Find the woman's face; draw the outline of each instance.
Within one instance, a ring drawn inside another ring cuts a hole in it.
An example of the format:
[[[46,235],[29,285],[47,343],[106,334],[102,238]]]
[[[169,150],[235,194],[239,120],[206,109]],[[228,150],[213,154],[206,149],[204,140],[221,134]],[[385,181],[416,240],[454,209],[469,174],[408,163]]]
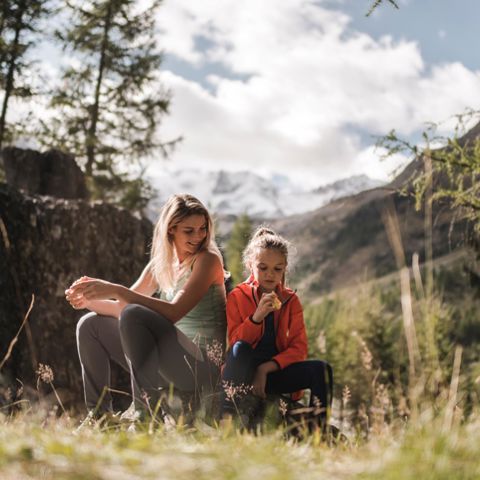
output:
[[[286,260],[284,255],[277,250],[271,249],[262,249],[256,257],[251,266],[252,272],[260,287],[263,292],[268,293],[274,291],[277,285],[281,284],[286,267]]]
[[[175,226],[169,229],[168,233],[172,236],[172,240],[179,259],[183,261],[185,257],[196,253],[202,245],[207,235],[207,221],[205,217],[206,216],[194,214],[187,217]]]

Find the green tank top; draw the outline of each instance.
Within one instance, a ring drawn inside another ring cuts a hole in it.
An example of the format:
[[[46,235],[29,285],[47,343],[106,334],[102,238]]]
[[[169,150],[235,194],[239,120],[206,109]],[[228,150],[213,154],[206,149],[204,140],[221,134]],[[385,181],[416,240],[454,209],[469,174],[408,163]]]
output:
[[[225,349],[226,337],[226,297],[224,285],[217,285],[213,284],[209,288],[206,293],[194,308],[178,321],[174,324],[181,331],[191,340],[201,348],[205,350],[207,345],[212,345],[216,339]],[[189,277],[191,272],[186,272],[179,280],[175,288],[167,292],[162,292],[160,298],[167,301],[171,302],[179,291],[183,288]]]

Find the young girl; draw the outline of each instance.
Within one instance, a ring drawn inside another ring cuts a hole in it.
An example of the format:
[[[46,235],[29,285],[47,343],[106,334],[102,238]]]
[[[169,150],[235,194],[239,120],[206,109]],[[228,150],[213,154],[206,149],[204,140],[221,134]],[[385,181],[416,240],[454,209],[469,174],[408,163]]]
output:
[[[311,390],[310,405],[314,406],[319,400],[322,411],[321,419],[325,420],[332,401],[333,379],[332,367],[327,363],[319,360],[307,360],[307,340],[302,307],[296,293],[284,285],[288,263],[288,242],[269,228],[260,227],[254,234],[243,254],[244,265],[250,276],[245,282],[239,285],[229,294],[227,302],[227,323],[229,348],[222,377],[223,382],[234,385],[251,385],[255,395],[264,399],[267,394],[293,393],[293,399],[299,399],[302,388]],[[235,413],[235,407],[230,398],[224,393],[222,405],[222,412],[224,417]]]
[[[214,239],[213,224],[209,213],[199,200],[189,195],[174,195],[166,203],[155,228],[150,261],[131,288],[98,279],[83,277],[66,290],[67,299],[75,309],[88,309],[92,311],[80,319],[77,326],[77,340],[87,409],[101,412],[113,410],[109,392],[102,398],[103,389],[110,386],[110,360],[114,361],[130,372],[132,381],[132,394],[137,407],[144,408],[147,397],[153,410],[162,392],[171,385],[184,392],[192,392],[206,388],[216,383],[220,371],[206,356],[206,346],[216,341],[224,345],[226,333],[224,270],[222,258]],[[151,297],[159,289],[162,293],[160,299]],[[103,398],[101,405],[96,404]]]

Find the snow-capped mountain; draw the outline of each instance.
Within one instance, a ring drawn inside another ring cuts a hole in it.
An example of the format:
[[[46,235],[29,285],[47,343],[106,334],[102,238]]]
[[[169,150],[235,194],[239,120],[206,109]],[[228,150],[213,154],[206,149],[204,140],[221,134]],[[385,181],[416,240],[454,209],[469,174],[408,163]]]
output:
[[[365,190],[379,186],[382,182],[371,179],[364,175],[356,176],[341,180],[329,185],[321,186],[314,190],[306,190],[292,183],[287,176],[275,174],[269,179],[248,171],[228,172],[223,170],[217,171],[190,170],[165,170],[151,177],[152,184],[158,191],[158,197],[151,201],[147,214],[152,220],[156,219],[161,206],[169,196],[175,193],[190,193],[198,198],[214,213],[238,215],[244,213],[256,218],[276,218],[309,211],[316,209],[338,198],[358,193]]]

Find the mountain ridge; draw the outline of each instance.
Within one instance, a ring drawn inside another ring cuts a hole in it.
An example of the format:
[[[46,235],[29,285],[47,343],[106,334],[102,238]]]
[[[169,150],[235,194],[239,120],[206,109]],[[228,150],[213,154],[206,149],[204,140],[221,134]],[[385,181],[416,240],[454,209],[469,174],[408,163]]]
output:
[[[223,170],[204,172],[197,170],[162,171],[152,179],[152,183],[159,191],[158,197],[151,202],[147,209],[147,216],[154,222],[161,206],[172,193],[187,192],[199,198],[213,212],[221,216],[230,215],[237,216],[244,213],[256,219],[281,217],[313,210],[337,198],[350,195],[366,189],[378,186],[381,182],[362,175],[353,176],[310,190],[294,184],[284,175],[273,175],[270,179],[248,171],[230,172]]]

